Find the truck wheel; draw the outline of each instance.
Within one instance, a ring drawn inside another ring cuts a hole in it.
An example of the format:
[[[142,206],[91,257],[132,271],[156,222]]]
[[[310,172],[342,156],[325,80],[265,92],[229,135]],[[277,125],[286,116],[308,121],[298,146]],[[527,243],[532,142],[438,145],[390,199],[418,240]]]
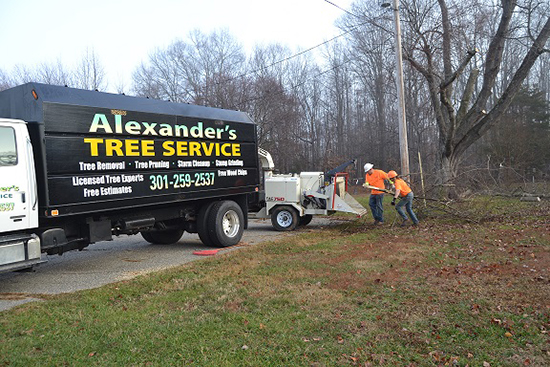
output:
[[[184,233],[184,229],[173,229],[175,230],[153,231],[142,231],[141,234],[144,239],[148,242],[155,244],[170,244],[178,242]]]
[[[209,239],[212,245],[218,247],[226,247],[235,245],[241,240],[244,229],[244,216],[241,208],[236,202],[227,200],[214,203],[208,215],[208,229]]]
[[[271,213],[271,221],[274,228],[279,231],[291,231],[295,229],[298,223],[298,215],[297,211],[293,208],[289,206],[279,206]]]
[[[201,206],[197,214],[197,222],[196,224],[197,228],[197,232],[202,243],[207,246],[213,246],[213,244],[209,234],[208,228],[208,221],[210,213],[212,208],[216,202],[211,202]]]
[[[309,214],[304,216],[303,216],[299,218],[299,226],[305,226],[309,224],[312,221],[313,215]]]

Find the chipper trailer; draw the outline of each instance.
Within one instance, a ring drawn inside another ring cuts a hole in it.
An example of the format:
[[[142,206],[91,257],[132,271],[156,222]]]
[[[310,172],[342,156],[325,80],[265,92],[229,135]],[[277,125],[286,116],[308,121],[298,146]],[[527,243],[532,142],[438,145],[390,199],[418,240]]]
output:
[[[320,172],[302,172],[298,174],[274,174],[274,163],[271,154],[260,148],[258,152],[263,172],[263,188],[260,192],[259,207],[250,207],[255,211],[251,216],[257,218],[270,218],[274,229],[281,231],[289,231],[294,229],[299,225],[307,225],[312,219],[313,215],[329,215],[339,212],[347,212],[352,213],[360,217],[367,213],[366,209],[351,196],[348,191],[348,174],[332,170],[326,173]],[[347,164],[339,167],[344,168]]]

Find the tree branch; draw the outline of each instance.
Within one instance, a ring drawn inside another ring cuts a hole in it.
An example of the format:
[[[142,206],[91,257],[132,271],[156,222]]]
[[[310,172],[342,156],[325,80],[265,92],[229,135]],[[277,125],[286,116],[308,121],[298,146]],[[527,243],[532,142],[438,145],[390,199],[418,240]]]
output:
[[[445,80],[441,83],[440,88],[443,89],[447,88],[451,83],[453,83],[458,76],[461,75],[464,70],[469,63],[473,56],[478,52],[477,48],[472,50],[467,51],[467,54],[461,64],[455,72],[448,76],[446,80]]]
[[[465,116],[471,102],[471,100],[475,90],[475,84],[479,75],[479,69],[476,68],[472,70],[470,74],[466,85],[464,91],[463,95],[457,115],[457,121],[459,126],[460,126]]]
[[[489,129],[497,123],[502,115],[506,110],[521,87],[531,68],[541,54],[546,52],[544,47],[550,38],[550,15],[538,36],[526,55],[523,60],[506,89],[490,112],[490,113],[475,122],[471,129],[463,128],[460,132],[463,136],[457,145],[456,150],[459,154],[463,152]]]
[[[482,88],[474,105],[473,109],[478,111],[483,109],[492,91],[497,76],[498,76],[507,35],[514,10],[517,4],[517,0],[502,0],[503,9],[498,29],[493,38],[486,53],[487,57],[486,62]]]

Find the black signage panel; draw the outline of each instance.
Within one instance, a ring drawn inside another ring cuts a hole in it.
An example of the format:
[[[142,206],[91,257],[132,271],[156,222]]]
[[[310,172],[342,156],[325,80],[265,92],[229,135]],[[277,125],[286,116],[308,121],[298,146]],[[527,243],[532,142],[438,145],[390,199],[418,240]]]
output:
[[[159,196],[159,202],[165,201],[163,197],[168,201],[172,195],[177,193],[180,197],[201,191],[210,191],[221,189],[244,187],[252,187],[258,184],[258,171],[254,168],[235,168],[205,169],[166,172],[162,171],[151,171],[144,173],[122,173],[76,176],[53,177],[48,179],[50,198],[50,205],[64,205],[77,203],[109,201],[113,200]]]
[[[51,133],[71,133],[138,136],[152,138],[158,137],[165,138],[200,139],[222,141],[255,141],[255,125],[251,123],[205,119],[191,117],[111,109],[50,103],[44,103],[44,122],[46,134]]]
[[[68,136],[46,136],[47,163],[48,175],[64,174],[68,173],[81,174],[89,173],[137,171],[161,169],[190,169],[198,167],[210,168],[219,167],[256,167],[257,157],[256,145],[252,143],[204,141],[187,140],[127,138],[118,138],[114,142],[96,137]]]
[[[45,130],[47,134],[49,132],[72,133],[81,133],[85,134],[92,133],[92,129],[97,129],[98,133],[121,135],[129,135],[134,133],[125,130],[125,124],[131,120],[150,123],[175,125],[176,120],[176,116],[127,111],[94,107],[44,102],[43,105]]]
[[[49,103],[44,103],[44,120],[49,199],[49,206],[158,196],[171,197],[212,190],[251,186],[251,191],[259,182],[255,124],[249,123],[202,119],[188,117]]]

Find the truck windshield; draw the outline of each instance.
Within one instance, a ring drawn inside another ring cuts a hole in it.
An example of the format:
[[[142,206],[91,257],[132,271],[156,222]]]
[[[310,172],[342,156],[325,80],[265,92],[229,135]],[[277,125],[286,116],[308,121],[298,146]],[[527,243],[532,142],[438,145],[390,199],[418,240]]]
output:
[[[9,127],[0,127],[0,166],[12,166],[17,164],[17,152],[16,147],[15,132],[13,128]]]

